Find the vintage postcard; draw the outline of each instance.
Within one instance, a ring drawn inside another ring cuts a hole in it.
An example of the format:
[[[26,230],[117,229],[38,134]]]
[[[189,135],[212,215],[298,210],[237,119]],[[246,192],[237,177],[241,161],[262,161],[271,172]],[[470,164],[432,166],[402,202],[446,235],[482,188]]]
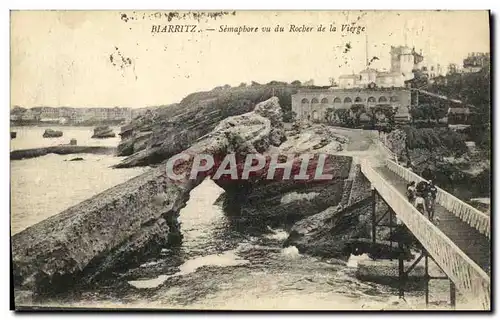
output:
[[[255,310],[491,310],[491,187],[490,12],[484,11],[11,11],[11,87],[10,126],[12,285],[17,310],[73,308]]]

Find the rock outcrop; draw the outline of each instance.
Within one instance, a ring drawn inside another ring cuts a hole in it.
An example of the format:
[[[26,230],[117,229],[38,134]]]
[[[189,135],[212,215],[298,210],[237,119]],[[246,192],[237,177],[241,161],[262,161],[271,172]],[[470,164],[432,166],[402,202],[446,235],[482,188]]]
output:
[[[144,132],[138,131],[140,132],[135,133],[133,137],[126,138],[121,141],[117,148],[117,156],[128,156],[138,152],[147,148],[148,142],[153,132],[149,131]]]
[[[266,225],[291,227],[296,221],[320,212],[331,206],[335,206],[342,202],[344,193],[350,194],[350,175],[353,164],[353,157],[335,155],[339,145],[345,144],[348,140],[344,137],[330,132],[326,126],[313,129],[302,128],[302,132],[296,129],[296,134],[290,139],[280,143],[278,147],[272,144],[266,153],[266,166],[247,181],[217,181],[216,183],[226,191],[220,200],[223,204],[227,215],[237,218],[239,222],[265,228]],[[310,178],[305,180],[285,179],[278,175],[273,179],[269,180],[264,177],[269,167],[269,155],[280,154],[280,162],[286,161],[285,156],[293,158],[294,164],[291,171],[292,177],[300,172],[301,155],[309,153],[312,157],[306,170]],[[331,180],[319,180],[315,179],[317,165],[319,161],[319,154],[325,155],[325,165],[322,172],[333,176]],[[266,115],[278,115],[275,128],[281,128],[278,113],[273,111],[268,103],[264,109]],[[327,136],[328,142],[321,148],[316,147],[323,137]],[[271,131],[271,136],[279,136],[280,132],[275,134]]]
[[[185,204],[193,183],[177,184],[168,183],[161,169],[155,169],[117,186],[26,229],[12,237],[12,257],[15,285],[19,288],[28,289],[36,293],[48,293],[67,290],[70,283],[85,283],[90,279],[108,270],[109,264],[97,262],[102,261],[106,262],[109,257],[124,257],[124,248],[131,248],[126,252],[133,256],[139,250],[148,246],[166,245],[168,233],[172,232],[166,223],[166,216],[172,212],[178,212]],[[112,265],[127,264],[127,259],[114,259]],[[155,198],[159,195],[164,195],[165,200],[159,205]],[[135,248],[130,242],[137,244]]]
[[[194,93],[183,99],[180,103],[157,108],[138,118],[133,120],[132,123],[123,128],[121,133],[122,141],[118,148],[120,156],[129,156],[116,167],[146,166],[159,163],[189,147],[199,138],[211,132],[223,119],[252,111],[257,104],[270,98],[275,94],[283,102],[290,104],[291,94],[296,93],[297,88],[291,85],[282,84],[272,85],[257,85],[225,89],[215,89],[211,91]],[[273,115],[267,113],[265,106],[261,106],[263,116],[270,119],[274,129],[271,139],[273,143],[277,143],[282,137],[280,127],[275,126],[276,124],[283,126],[274,120],[280,118],[281,111]],[[136,148],[136,144],[143,138],[141,132],[152,132],[142,146]]]
[[[283,246],[296,246],[300,252],[324,257],[335,258],[346,260],[352,252],[348,245],[348,241],[355,238],[368,238],[370,234],[369,226],[365,222],[370,215],[371,205],[370,198],[360,201],[348,207],[344,208],[341,206],[333,206],[319,213],[297,222],[292,228],[289,237]]]
[[[189,192],[211,173],[201,174],[195,179],[167,180],[164,166],[160,166],[117,186],[26,229],[12,237],[12,260],[14,267],[14,285],[19,290],[27,290],[40,294],[48,294],[69,289],[68,284],[85,285],[118,268],[126,268],[132,264],[138,263],[146,256],[156,252],[165,246],[175,244],[182,239],[177,221],[180,209],[184,207],[189,197]],[[225,119],[209,134],[183,152],[193,155],[207,153],[217,156],[230,152],[253,152],[266,150],[272,142],[273,135],[279,135],[278,131],[272,131],[271,121],[256,112],[250,112],[245,114]],[[264,102],[280,109],[277,99]]]
[[[91,138],[95,139],[99,139],[112,138],[116,136],[116,135],[113,131],[109,126],[96,126],[98,127],[94,128],[94,132]]]
[[[413,236],[402,226],[396,226],[394,221],[390,221],[388,215],[383,216],[387,209],[382,200],[378,200],[376,216],[380,219],[379,224],[384,225],[376,228],[376,243],[372,243],[371,232],[372,197],[366,197],[345,206],[341,204],[334,206],[300,221],[293,225],[289,237],[285,242],[285,246],[295,245],[300,252],[323,257],[343,259],[347,260],[351,254],[358,255],[365,254],[374,259],[397,259],[401,253],[406,260],[414,257],[408,249],[415,245]],[[403,250],[398,247],[398,240],[403,243]],[[386,227],[390,223],[395,224],[392,230]]]
[[[238,218],[243,222],[255,224],[278,226],[291,226],[294,222],[322,211],[341,202],[343,193],[344,181],[348,176],[353,158],[344,156],[329,155],[326,159],[322,173],[332,175],[332,179],[326,180],[315,180],[315,173],[317,158],[311,158],[308,169],[309,179],[301,180],[285,179],[278,173],[274,179],[266,179],[265,174],[259,175],[260,171],[252,178],[246,181],[216,181],[225,191],[224,207],[227,214]],[[290,172],[292,177],[300,172],[300,157],[293,158],[295,164]],[[269,158],[262,172],[267,173],[269,165]]]
[[[46,129],[43,134],[43,138],[50,138],[59,137],[63,136],[63,132],[61,131],[50,129]]]

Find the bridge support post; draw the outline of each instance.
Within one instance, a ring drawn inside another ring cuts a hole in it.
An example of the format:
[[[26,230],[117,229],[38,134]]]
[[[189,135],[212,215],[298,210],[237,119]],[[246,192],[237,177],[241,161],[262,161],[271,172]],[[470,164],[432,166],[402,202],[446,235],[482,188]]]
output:
[[[403,244],[400,239],[399,241],[398,239],[398,248],[399,252],[398,259],[398,265],[399,273],[398,271],[399,279],[399,298],[404,298],[404,290],[406,279],[406,274],[404,269],[403,248]]]
[[[392,246],[393,240],[392,242],[393,232],[393,217],[394,213],[392,209],[390,207],[389,210],[389,229],[390,247],[390,251],[392,255]],[[392,257],[391,260],[392,262]]]
[[[428,253],[425,249],[424,251],[425,257],[425,303],[427,308],[429,304],[429,284],[430,280],[428,266]]]
[[[377,223],[376,218],[376,206],[377,196],[377,192],[375,188],[372,188],[372,208],[371,212],[372,228],[372,243],[375,244],[376,242],[376,227]]]
[[[454,283],[450,280],[450,304],[453,309],[457,308],[456,307],[456,288]]]

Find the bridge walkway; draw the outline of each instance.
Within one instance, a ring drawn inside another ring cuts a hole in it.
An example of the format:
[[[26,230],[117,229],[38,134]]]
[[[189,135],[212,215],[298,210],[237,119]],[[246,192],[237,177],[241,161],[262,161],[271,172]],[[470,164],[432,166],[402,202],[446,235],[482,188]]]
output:
[[[435,225],[451,240],[469,257],[485,271],[489,276],[491,264],[491,252],[490,239],[449,211],[436,202],[435,213]],[[406,197],[406,186],[408,182],[392,171],[387,166],[374,168],[378,173],[402,194]]]

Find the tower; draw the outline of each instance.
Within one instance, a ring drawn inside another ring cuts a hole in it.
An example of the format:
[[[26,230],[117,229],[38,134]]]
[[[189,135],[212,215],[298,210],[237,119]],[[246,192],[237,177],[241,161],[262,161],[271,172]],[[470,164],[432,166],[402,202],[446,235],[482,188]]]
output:
[[[366,68],[370,67],[369,66],[369,62],[368,47],[368,36],[366,33],[365,38],[365,54],[366,64]]]
[[[390,50],[391,58],[391,72],[401,74],[406,80],[413,79],[413,70],[415,61],[414,52],[409,48],[405,46],[399,46],[397,47],[391,46],[391,52]]]

